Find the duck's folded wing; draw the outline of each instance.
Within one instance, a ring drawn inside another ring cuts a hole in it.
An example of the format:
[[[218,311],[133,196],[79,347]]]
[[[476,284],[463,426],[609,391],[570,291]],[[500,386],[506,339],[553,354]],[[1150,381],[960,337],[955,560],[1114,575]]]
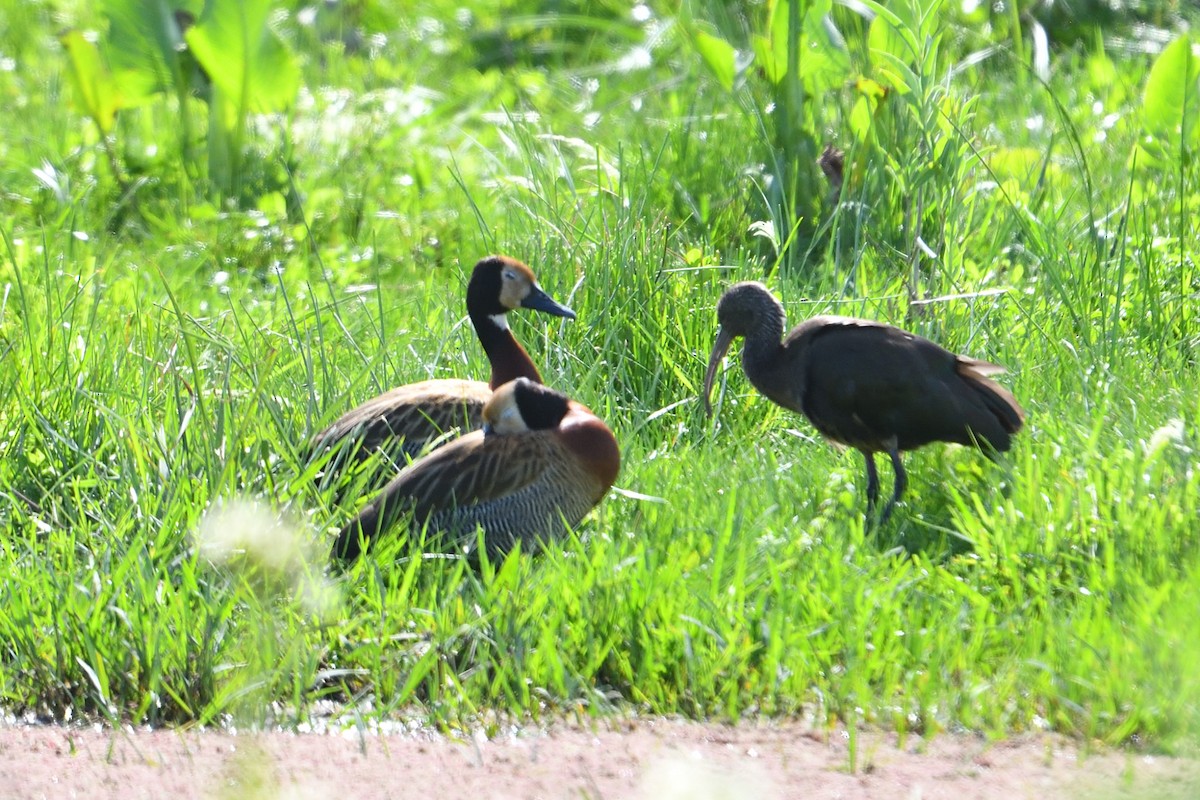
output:
[[[475,432],[454,442],[411,465],[400,473],[384,490],[383,494],[390,496],[389,502],[400,500],[420,519],[438,511],[490,502],[515,493],[536,481],[545,467],[543,437],[533,434],[517,436],[487,435]]]
[[[346,529],[371,536],[387,530],[405,513],[410,513],[417,520],[424,520],[435,513],[493,501],[517,492],[533,483],[541,474],[545,465],[543,453],[546,443],[538,435],[508,436],[486,435],[480,430],[460,438],[403,469],[358,516]]]
[[[356,441],[363,452],[368,453],[389,440],[409,440],[413,450],[432,435],[459,427],[472,427],[478,424],[482,408],[492,393],[486,383],[475,381],[444,379],[428,381],[397,387],[368,401],[348,412],[312,438],[310,447],[315,451],[346,441]]]

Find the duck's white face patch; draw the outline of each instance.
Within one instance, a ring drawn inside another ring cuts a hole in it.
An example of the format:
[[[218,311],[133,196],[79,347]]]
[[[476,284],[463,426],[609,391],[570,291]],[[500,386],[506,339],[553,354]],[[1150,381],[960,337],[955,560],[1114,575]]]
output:
[[[499,298],[500,304],[507,309],[512,310],[518,308],[529,294],[534,283],[529,276],[512,267],[507,267],[501,273],[501,286]]]
[[[506,314],[499,314],[491,315],[487,318],[501,330],[508,330],[509,326],[507,320]]]
[[[514,397],[511,392],[507,392],[504,396],[494,399],[485,410],[485,418],[491,429],[492,434],[510,434],[521,433],[529,430],[521,414]]]
[[[504,408],[501,413],[498,421],[496,427],[501,433],[516,433],[525,431],[529,429],[515,403]]]

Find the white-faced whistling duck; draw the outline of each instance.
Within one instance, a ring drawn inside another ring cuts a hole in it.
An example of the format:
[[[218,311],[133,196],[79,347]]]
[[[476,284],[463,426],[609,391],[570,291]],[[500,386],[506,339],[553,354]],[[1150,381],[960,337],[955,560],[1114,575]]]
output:
[[[454,379],[435,379],[400,386],[357,406],[311,439],[310,452],[318,453],[332,447],[345,448],[331,463],[354,463],[381,449],[403,462],[404,456],[415,457],[429,443],[455,429],[474,430],[482,424],[482,410],[496,387],[522,376],[540,384],[540,373],[507,324],[506,313],[521,307],[560,317],[575,319],[575,312],[551,298],[538,284],[531,268],[507,256],[490,256],[477,261],[467,287],[467,312],[491,365],[490,382]]]
[[[759,282],[741,282],[727,289],[718,304],[719,333],[705,374],[703,398],[707,414],[713,414],[709,398],[717,368],[735,338],[744,337],[742,364],[749,381],[775,404],[803,414],[825,438],[858,449],[866,459],[868,520],[872,519],[879,489],[874,453],[887,452],[895,469],[894,492],[879,521],[887,520],[908,483],[900,453],[938,440],[976,446],[988,453],[1007,451],[1025,416],[1010,391],[986,377],[1005,371],[998,365],[955,354],[922,337],[880,322],[835,316],[818,316],[801,323],[784,337],[785,313],[782,304]]]
[[[563,535],[567,526],[574,526],[607,494],[619,471],[620,457],[616,439],[606,425],[589,410],[563,394],[523,377],[498,388],[483,409],[484,429],[468,433],[407,466],[338,535],[331,554],[334,563],[352,562],[375,540],[404,517],[418,530],[423,524],[429,532],[442,531],[448,536],[440,541],[462,553],[475,547],[477,526],[482,527],[488,556],[500,557],[520,541],[525,549]]]

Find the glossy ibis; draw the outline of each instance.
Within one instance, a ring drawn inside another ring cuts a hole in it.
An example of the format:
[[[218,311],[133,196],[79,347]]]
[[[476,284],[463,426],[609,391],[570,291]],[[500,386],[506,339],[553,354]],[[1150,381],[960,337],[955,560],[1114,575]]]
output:
[[[704,379],[703,400],[709,417],[713,413],[709,398],[717,368],[735,338],[745,337],[741,363],[752,385],[778,405],[803,414],[825,438],[858,449],[866,459],[868,518],[872,518],[880,489],[874,453],[887,452],[895,469],[894,492],[880,519],[881,524],[887,520],[908,483],[900,453],[938,440],[976,446],[989,453],[1007,451],[1025,416],[1010,391],[986,377],[1005,371],[998,365],[955,354],[926,339],[884,323],[838,316],[818,316],[801,323],[784,337],[785,313],[782,304],[759,282],[741,282],[727,289],[718,303],[719,332]]]

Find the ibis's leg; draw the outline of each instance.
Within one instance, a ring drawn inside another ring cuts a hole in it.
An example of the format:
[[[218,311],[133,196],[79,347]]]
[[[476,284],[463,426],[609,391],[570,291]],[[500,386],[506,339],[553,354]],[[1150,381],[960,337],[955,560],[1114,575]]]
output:
[[[896,504],[899,500],[907,486],[907,478],[902,461],[900,452],[897,447],[893,446],[888,451],[895,472],[894,489],[892,497],[883,512],[880,522],[881,525],[888,520]]]
[[[865,459],[866,465],[867,485],[866,489],[867,499],[867,515],[868,523],[874,519],[874,510],[878,499],[879,485],[879,480],[873,452],[862,451]]]

